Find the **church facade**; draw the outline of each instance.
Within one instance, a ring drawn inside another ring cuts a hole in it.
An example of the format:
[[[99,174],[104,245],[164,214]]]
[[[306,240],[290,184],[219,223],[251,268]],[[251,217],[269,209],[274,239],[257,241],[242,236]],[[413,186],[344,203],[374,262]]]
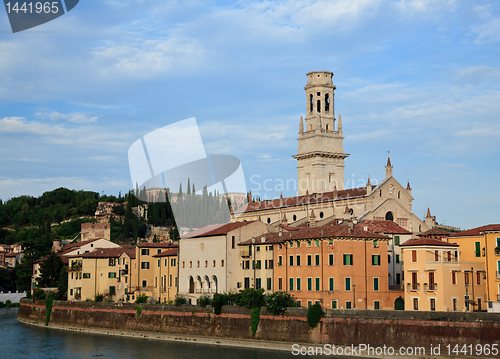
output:
[[[349,189],[344,189],[344,161],[349,155],[344,153],[342,120],[340,115],[335,116],[333,73],[324,71],[316,71],[307,74],[308,79],[305,87],[306,97],[306,118],[301,117],[299,125],[298,152],[293,157],[297,159],[298,181],[298,196],[253,202],[250,194],[248,204],[236,211],[238,221],[258,220],[271,225],[286,224],[293,227],[307,224],[313,215],[318,226],[339,220],[390,220],[412,233],[421,233],[435,227],[435,217],[431,217],[429,213],[423,221],[412,213],[412,191],[409,181],[405,187],[393,177],[393,167],[389,157],[385,168],[386,178],[375,186],[371,185],[369,177],[366,186]]]

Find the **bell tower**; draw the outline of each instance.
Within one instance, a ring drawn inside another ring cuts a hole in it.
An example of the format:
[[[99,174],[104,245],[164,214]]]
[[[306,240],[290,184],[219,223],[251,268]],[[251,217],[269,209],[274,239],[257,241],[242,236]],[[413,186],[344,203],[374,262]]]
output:
[[[344,153],[343,146],[343,138],[341,115],[336,120],[334,109],[334,92],[336,88],[332,81],[333,73],[324,71],[307,72],[308,81],[304,88],[306,92],[306,119],[300,118],[298,145],[298,154],[292,157],[297,159],[298,179],[298,195],[327,192],[335,190],[344,190],[344,159],[350,155]]]

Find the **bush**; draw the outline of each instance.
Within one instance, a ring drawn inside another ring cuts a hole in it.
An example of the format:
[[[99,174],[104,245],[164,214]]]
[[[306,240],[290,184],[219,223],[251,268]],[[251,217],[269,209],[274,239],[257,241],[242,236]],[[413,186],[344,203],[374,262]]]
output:
[[[94,301],[97,302],[102,302],[104,299],[104,294],[98,293],[96,295],[95,293]]]
[[[142,311],[142,306],[140,305],[136,307],[136,311],[138,316],[140,316]]]
[[[177,295],[175,298],[174,302],[175,306],[179,306],[187,304],[187,300],[184,296],[180,295]]]
[[[325,312],[324,312],[319,304],[314,304],[308,308],[307,317],[308,324],[309,324],[311,328],[315,328],[319,322],[321,318],[325,317]]]
[[[34,299],[37,300],[44,300],[46,299],[46,295],[44,290],[39,288],[35,291],[34,295]]]
[[[255,337],[256,331],[257,331],[260,318],[260,307],[256,307],[252,309],[251,314],[251,332],[253,337]]]
[[[264,289],[259,289],[250,288],[243,290],[241,293],[241,297],[239,301],[239,305],[248,308],[254,308],[258,307],[259,308],[263,306],[264,306],[265,302]]]
[[[47,296],[45,300],[46,314],[45,325],[48,326],[49,321],[50,323],[51,311],[53,306],[54,300],[54,293],[52,292],[50,292]]]
[[[198,298],[198,305],[203,308],[210,304],[210,299],[207,295],[203,295]]]
[[[226,295],[218,293],[213,294],[213,298],[211,304],[214,310],[214,314],[221,314],[222,309],[222,305],[223,306],[227,304],[228,297]]]
[[[275,315],[281,315],[285,312],[286,308],[294,305],[293,298],[290,294],[286,292],[279,291],[271,294],[267,297],[265,301],[267,310],[271,313]]]
[[[147,295],[143,293],[136,296],[135,304],[136,303],[140,304],[144,303],[147,303],[149,296],[147,296]]]

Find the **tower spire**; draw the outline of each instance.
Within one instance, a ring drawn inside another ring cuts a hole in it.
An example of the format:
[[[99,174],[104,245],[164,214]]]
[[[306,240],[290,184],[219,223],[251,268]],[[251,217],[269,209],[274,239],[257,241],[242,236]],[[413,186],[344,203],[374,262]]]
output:
[[[388,151],[388,156],[387,165],[385,166],[386,172],[386,178],[389,178],[393,176],[393,166],[392,166],[389,154],[389,152]]]
[[[303,116],[300,117],[299,133],[299,134],[303,134],[304,133],[304,129]]]

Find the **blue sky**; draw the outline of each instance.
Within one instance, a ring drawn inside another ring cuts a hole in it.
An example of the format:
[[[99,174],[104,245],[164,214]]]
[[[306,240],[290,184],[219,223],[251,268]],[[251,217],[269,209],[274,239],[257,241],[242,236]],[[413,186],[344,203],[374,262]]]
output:
[[[0,196],[3,200],[24,194],[36,196],[60,186],[116,195],[131,188],[127,151],[134,141],[155,129],[196,116],[208,154],[227,154],[240,157],[249,189],[263,197],[277,197],[282,193],[279,180],[296,179],[296,161],[290,157],[296,153],[299,118],[305,113],[306,72],[319,70],[332,71],[337,88],[335,99],[336,114],[342,114],[345,151],[351,155],[346,159],[345,178],[356,185],[368,178],[381,181],[385,176],[384,166],[390,150],[395,178],[404,184],[409,180],[413,189],[413,212],[423,218],[428,205],[440,223],[466,228],[500,222],[500,144],[500,4],[495,1],[430,0],[228,1],[105,0],[97,1],[82,0],[71,12],[49,23],[12,35],[5,10],[0,12]],[[272,191],[256,189],[267,178]],[[283,196],[295,195],[295,188],[283,189]]]

